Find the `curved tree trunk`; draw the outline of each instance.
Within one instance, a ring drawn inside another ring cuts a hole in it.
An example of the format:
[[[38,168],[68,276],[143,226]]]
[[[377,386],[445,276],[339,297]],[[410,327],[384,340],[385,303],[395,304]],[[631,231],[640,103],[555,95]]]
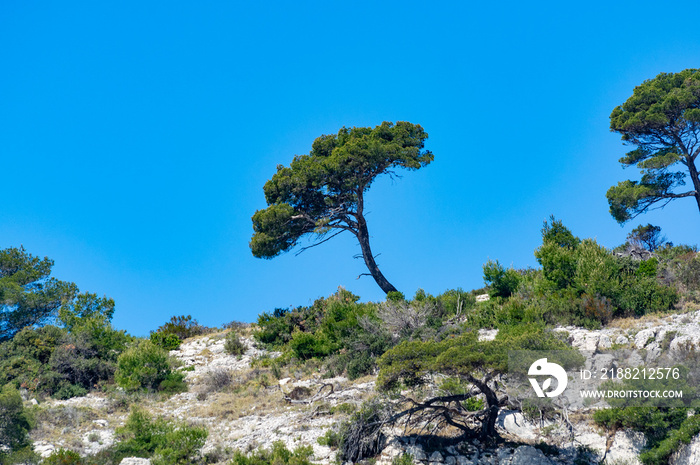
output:
[[[364,217],[360,211],[357,212],[357,234],[356,236],[359,242],[364,261],[371,275],[382,290],[386,293],[393,292],[397,292],[397,290],[384,276],[379,269],[372,254],[369,241],[369,235]]]
[[[687,159],[690,176],[694,187],[695,192],[694,196],[700,212],[700,176],[698,172],[697,168],[695,164],[695,160],[691,157],[688,157]]]
[[[481,393],[484,394],[486,402],[486,414],[482,422],[482,427],[480,433],[481,440],[491,440],[498,437],[495,426],[499,410],[499,401],[495,392],[488,386],[489,378],[491,376],[487,376],[482,380],[478,379],[469,375],[467,379],[474,384]]]

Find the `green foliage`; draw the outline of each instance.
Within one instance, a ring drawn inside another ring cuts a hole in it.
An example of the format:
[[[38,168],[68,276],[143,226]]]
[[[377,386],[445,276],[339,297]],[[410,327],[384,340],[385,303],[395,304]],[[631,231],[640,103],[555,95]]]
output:
[[[318,444],[329,447],[333,449],[338,448],[341,443],[342,439],[341,435],[336,431],[332,429],[328,429],[324,435],[320,436],[317,440]]]
[[[661,227],[648,224],[644,226],[641,225],[632,230],[628,235],[627,239],[629,242],[652,252],[656,251],[658,248],[663,246],[666,242],[666,238],[661,235]]]
[[[292,338],[288,344],[296,357],[302,360],[307,360],[314,357],[323,357],[328,355],[334,350],[329,339],[325,333],[318,333],[317,335],[310,333],[297,331],[293,333]]]
[[[79,454],[73,451],[65,449],[58,449],[51,453],[42,463],[42,465],[82,465],[85,463],[82,459]]]
[[[484,281],[489,287],[489,294],[493,297],[509,297],[517,290],[520,280],[520,276],[514,269],[510,268],[506,270],[498,261],[490,261],[483,265]]]
[[[298,447],[293,451],[289,451],[282,441],[276,441],[270,449],[259,449],[247,455],[237,449],[233,458],[228,465],[311,465],[310,458],[313,454],[313,449],[309,446],[302,446]]]
[[[179,348],[182,342],[180,338],[176,334],[170,333],[159,332],[151,332],[150,337],[151,342],[156,345],[166,350],[175,350]]]
[[[25,410],[19,393],[12,386],[6,385],[0,390],[0,463],[3,462],[4,457],[29,445],[28,433],[32,427],[32,423],[31,418]]]
[[[161,418],[154,419],[141,410],[134,407],[125,425],[116,431],[124,438],[115,447],[113,454],[119,457],[133,456],[146,457],[152,457],[153,465],[184,465],[191,464],[206,440],[208,434],[205,428],[192,427],[182,423],[174,423]]]
[[[700,416],[696,415],[692,415],[684,420],[682,424],[676,429],[669,431],[666,438],[662,440],[654,447],[647,451],[641,452],[640,457],[641,461],[646,465],[667,465],[672,454],[678,450],[681,445],[690,443],[700,432]]]
[[[78,290],[74,283],[60,281],[50,277],[51,272],[54,262],[46,257],[41,259],[26,252],[24,247],[0,249],[0,342],[11,338],[24,327],[44,324],[52,318],[56,317],[59,307],[73,300]]]
[[[439,342],[431,341],[406,341],[387,351],[379,360],[380,372],[376,382],[380,390],[391,390],[401,383],[411,386],[423,384],[426,380],[425,375],[432,373],[439,373],[463,378],[471,382],[471,378],[482,373],[505,373],[508,367],[508,351],[517,350],[571,350],[570,346],[557,338],[553,333],[546,331],[540,326],[531,324],[501,328],[494,341],[479,342],[475,331]]]
[[[642,277],[651,277],[653,278],[657,276],[658,261],[655,257],[649,258],[651,259],[641,261],[638,268],[636,272],[637,276]]]
[[[392,465],[413,465],[414,461],[413,456],[409,453],[404,453],[400,455],[393,458],[392,461]]]
[[[243,355],[247,348],[245,344],[234,330],[227,334],[224,346],[224,350],[231,355]]]
[[[110,379],[113,375],[116,368],[116,358],[124,349],[130,338],[122,331],[115,331],[108,322],[102,319],[88,317],[74,326],[70,334],[64,329],[49,325],[38,328],[25,328],[15,335],[13,339],[0,345],[0,383],[11,383],[17,387],[21,386],[38,393],[48,394],[58,398],[66,398],[84,394],[97,385]]]
[[[199,324],[196,319],[193,319],[191,315],[182,315],[180,316],[175,316],[171,317],[170,321],[161,326],[157,329],[156,333],[166,334],[172,334],[178,337],[181,341],[186,339],[192,337],[207,333],[210,329]]]
[[[543,243],[551,243],[561,248],[574,249],[579,245],[580,239],[574,236],[568,228],[564,226],[562,220],[556,220],[555,216],[551,215],[549,220],[544,222],[541,231]]]
[[[678,188],[684,185],[686,176],[691,175],[691,185],[697,186],[699,181],[697,171],[688,169],[689,165],[695,166],[695,156],[693,152],[700,130],[700,71],[693,69],[688,69],[678,73],[661,73],[656,78],[645,81],[634,89],[633,94],[625,103],[615,108],[610,116],[610,129],[621,134],[623,142],[636,147],[619,160],[623,167],[635,166],[641,170],[642,176],[640,181],[626,180],[608,189],[607,195],[611,215],[622,224],[660,203],[663,207],[668,201],[678,198],[694,196],[700,205],[700,193],[693,191],[679,192]]]
[[[595,422],[609,430],[615,430],[621,428],[630,429],[644,433],[648,441],[645,451],[639,456],[645,465],[667,465],[671,454],[677,450],[682,443],[689,443],[700,431],[700,415],[694,415],[688,416],[688,408],[636,407],[603,409],[595,411],[593,417]]]
[[[115,373],[115,381],[123,388],[132,391],[141,389],[154,390],[162,390],[166,392],[176,392],[186,389],[182,380],[184,376],[180,373],[172,370],[170,358],[165,350],[148,341],[142,341],[137,345],[125,351],[117,360],[117,369]]]
[[[551,283],[555,289],[562,289],[572,285],[575,277],[576,269],[576,260],[573,253],[579,245],[580,240],[572,234],[570,230],[564,226],[562,222],[558,220],[552,215],[549,221],[545,221],[542,229],[543,245],[535,251],[535,257],[542,266],[545,279]]]
[[[86,293],[82,293],[77,295],[75,299],[63,305],[59,310],[59,319],[69,332],[73,332],[78,328],[85,326],[96,320],[98,325],[105,326],[112,318],[114,313],[115,303],[113,299],[105,297],[99,298],[96,294]]]
[[[277,171],[263,187],[268,208],[256,211],[252,218],[254,232],[250,244],[253,255],[262,258],[272,258],[295,247],[301,238],[308,235],[314,235],[318,244],[346,230],[356,236],[361,247],[363,257],[370,273],[381,288],[387,293],[397,291],[384,277],[378,269],[369,245],[369,235],[364,214],[364,195],[378,175],[392,173],[395,168],[417,169],[428,165],[433,159],[432,153],[423,149],[425,140],[428,136],[421,126],[405,122],[390,123],[385,122],[375,128],[365,127],[342,128],[337,135],[323,135],[313,142],[311,152],[307,155],[295,156],[289,167],[278,165]],[[337,230],[332,236],[325,237],[331,230]]]

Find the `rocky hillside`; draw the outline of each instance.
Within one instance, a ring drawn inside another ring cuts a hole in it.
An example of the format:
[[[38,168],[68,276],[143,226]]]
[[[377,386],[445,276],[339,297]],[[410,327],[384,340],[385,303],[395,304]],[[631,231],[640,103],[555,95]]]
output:
[[[118,388],[111,392],[92,394],[63,401],[27,399],[25,403],[34,405],[38,426],[31,432],[35,450],[45,457],[58,448],[71,449],[83,455],[93,454],[114,444],[116,428],[124,425],[132,405],[138,405],[155,416],[178,420],[205,427],[209,433],[202,454],[209,463],[227,463],[235,449],[249,451],[281,441],[291,450],[301,445],[313,447],[312,461],[323,464],[335,463],[337,451],[319,442],[334,426],[345,419],[365,401],[376,395],[373,375],[353,381],[340,377],[322,379],[312,368],[290,368],[277,373],[267,367],[278,354],[256,348],[251,337],[242,338],[248,349],[240,356],[228,355],[224,350],[225,332],[188,339],[179,349],[171,352],[182,364],[188,391],[167,398],[153,393],[130,397]],[[501,410],[497,425],[498,432],[507,441],[495,448],[475,440],[463,442],[447,437],[440,447],[430,446],[407,425],[399,424],[385,428],[384,447],[377,459],[377,464],[388,464],[408,452],[415,463],[430,465],[526,465],[582,464],[604,462],[611,464],[638,464],[638,454],[645,442],[643,434],[620,430],[611,434],[600,429],[591,421],[590,411],[597,406],[580,406],[567,410],[565,422],[560,416],[551,420],[532,421],[516,410]],[[695,350],[700,344],[700,316],[699,312],[661,318],[649,317],[639,320],[620,320],[602,330],[590,330],[574,327],[557,327],[574,347],[593,354],[586,364],[600,363],[594,358],[603,350],[613,348],[642,348],[650,360],[665,351]],[[696,438],[688,445],[684,445],[672,458],[672,465],[700,464],[700,438]],[[149,463],[147,459],[124,459],[123,464]],[[482,331],[481,339],[494,338],[495,332]]]

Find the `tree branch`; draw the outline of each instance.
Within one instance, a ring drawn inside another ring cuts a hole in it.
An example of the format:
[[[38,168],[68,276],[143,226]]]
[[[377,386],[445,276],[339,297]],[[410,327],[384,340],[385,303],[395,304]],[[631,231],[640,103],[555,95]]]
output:
[[[346,231],[346,229],[342,228],[341,229],[341,230],[322,240],[316,243],[309,246],[302,247],[299,251],[295,253],[295,257],[296,256],[300,255],[304,251],[322,244],[333,238]]]

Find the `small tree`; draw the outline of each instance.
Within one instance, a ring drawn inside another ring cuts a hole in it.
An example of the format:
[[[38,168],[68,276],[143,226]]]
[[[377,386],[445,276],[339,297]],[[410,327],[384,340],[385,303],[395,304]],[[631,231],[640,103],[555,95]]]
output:
[[[634,229],[628,234],[627,239],[630,243],[636,245],[652,252],[665,244],[667,239],[661,235],[661,227],[648,224],[645,227],[641,225]]]
[[[26,252],[24,247],[0,249],[0,342],[11,338],[24,327],[43,324],[55,317],[60,306],[73,300],[78,290],[74,283],[60,281],[50,276],[54,262],[45,256],[42,260]]]
[[[495,384],[499,376],[505,374],[508,368],[508,351],[523,350],[572,350],[569,346],[552,334],[533,324],[514,327],[502,328],[494,341],[479,342],[476,331],[439,342],[433,341],[422,342],[418,341],[404,342],[386,352],[379,360],[380,370],[377,382],[381,390],[392,390],[401,383],[408,386],[422,386],[430,383],[433,374],[441,374],[461,379],[469,387],[464,393],[432,397],[419,401],[407,396],[402,397],[408,407],[393,418],[397,420],[402,417],[414,417],[424,414],[426,420],[439,426],[452,426],[462,430],[465,436],[477,436],[484,440],[497,437],[495,425],[500,405],[505,399],[499,397]],[[475,411],[464,404],[478,396],[483,396],[485,407]],[[570,363],[575,364],[579,362],[578,353],[573,351]],[[474,424],[480,425],[476,430]]]
[[[497,261],[490,260],[483,265],[484,281],[489,287],[489,294],[493,297],[510,297],[517,289],[521,278],[517,271],[511,268],[506,269]]]
[[[688,69],[678,73],[661,73],[655,78],[644,82],[635,88],[631,97],[623,104],[615,108],[610,117],[610,131],[621,133],[623,142],[636,147],[619,160],[623,167],[636,166],[643,171],[640,181],[626,180],[610,188],[607,193],[611,215],[621,224],[656,206],[661,208],[674,199],[689,197],[694,198],[700,211],[700,180],[696,160],[700,152],[700,70]],[[690,178],[691,190],[680,189],[685,183],[686,176]]]
[[[263,186],[268,208],[256,212],[252,217],[254,233],[250,245],[254,256],[269,259],[295,247],[301,238],[313,234],[318,241],[300,251],[320,244],[344,232],[352,233],[358,240],[365,263],[371,275],[384,292],[395,292],[396,288],[381,274],[371,250],[365,214],[364,196],[374,180],[383,173],[393,176],[395,168],[417,169],[427,165],[433,160],[433,154],[423,148],[428,135],[421,126],[405,122],[391,123],[385,122],[374,128],[342,128],[337,135],[323,135],[315,140],[309,155],[295,156],[289,167],[278,165],[276,174]]]
[[[0,391],[0,463],[3,463],[3,457],[6,453],[21,449],[29,444],[28,432],[31,428],[31,424],[28,416],[24,409],[20,394],[10,385],[6,385]]]

